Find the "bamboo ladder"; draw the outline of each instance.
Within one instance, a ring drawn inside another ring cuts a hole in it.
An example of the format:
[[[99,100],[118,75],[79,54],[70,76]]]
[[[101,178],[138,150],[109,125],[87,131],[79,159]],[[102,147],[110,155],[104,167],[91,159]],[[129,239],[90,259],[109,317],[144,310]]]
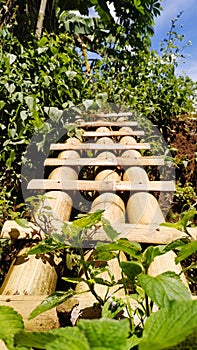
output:
[[[75,197],[81,193],[98,194],[90,206],[90,210],[105,209],[104,215],[119,233],[119,237],[125,237],[132,241],[150,244],[166,244],[177,238],[184,237],[184,233],[177,230],[159,225],[165,220],[156,198],[149,192],[162,191],[170,192],[175,190],[175,185],[173,181],[150,181],[143,166],[164,166],[164,157],[146,156],[141,156],[140,150],[150,150],[150,144],[135,141],[144,134],[142,130],[136,130],[137,122],[129,121],[124,114],[105,114],[96,118],[89,122],[82,121],[77,123],[84,130],[82,143],[74,137],[63,143],[51,144],[51,150],[59,153],[57,158],[47,158],[44,163],[45,167],[52,168],[48,179],[32,179],[28,185],[29,190],[45,190],[49,198],[45,204],[53,208],[54,220],[58,218],[68,223],[71,218],[72,208],[75,204]],[[58,277],[55,270],[54,263],[49,256],[36,257],[31,256],[25,259],[23,253],[27,250],[22,250],[14,260],[5,279],[0,291],[0,304],[14,307],[23,316],[26,330],[46,330],[59,327],[59,322],[55,308],[41,315],[30,321],[27,320],[29,314],[46,296],[55,291]],[[22,228],[13,221],[6,221],[1,234],[1,238],[22,239],[27,239],[32,242],[39,237],[39,228],[32,224],[29,228]],[[179,273],[181,269],[180,265],[175,265],[173,251],[161,256],[157,257],[151,265],[149,273],[153,276],[168,270],[172,270]],[[93,306],[95,299],[89,293],[85,293],[73,301],[85,317],[92,317],[85,311]],[[94,168],[94,179],[79,178],[80,171],[84,166]],[[107,262],[111,271],[117,280],[120,278],[120,270],[115,259]],[[94,235],[94,241],[107,239],[103,230],[99,228]],[[102,296],[106,292],[105,287],[96,286],[97,290]],[[81,282],[77,287],[77,291],[85,289]],[[91,159],[86,155],[89,150],[92,154]],[[124,193],[127,193],[128,200],[124,200]],[[70,305],[65,305],[65,309],[70,309]],[[126,259],[123,253],[121,259]],[[119,292],[118,296],[123,296]],[[184,283],[187,283],[184,277]]]

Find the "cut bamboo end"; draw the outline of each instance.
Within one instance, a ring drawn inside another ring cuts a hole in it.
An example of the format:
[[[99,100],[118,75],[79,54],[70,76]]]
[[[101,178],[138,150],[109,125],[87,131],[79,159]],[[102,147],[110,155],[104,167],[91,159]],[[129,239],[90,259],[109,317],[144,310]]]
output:
[[[112,223],[117,222],[124,223],[125,221],[125,207],[124,203],[121,198],[117,195],[112,193],[105,193],[103,194],[102,194],[93,201],[91,209],[93,212],[100,209],[104,211],[103,216]]]
[[[36,210],[34,214],[36,221],[37,222],[41,224],[39,225],[43,225],[42,218],[46,217],[47,214],[50,219],[51,219],[51,224],[55,227],[59,225],[58,221],[60,221],[60,225],[61,225],[61,221],[69,221],[71,213],[73,203],[71,198],[67,193],[59,191],[50,191],[46,193],[46,197],[40,205],[37,211]]]
[[[99,139],[95,142],[98,144],[105,144],[109,145],[114,144],[114,142],[111,138],[107,137],[103,137]]]
[[[79,153],[73,150],[68,151],[70,150],[66,151],[63,151],[59,153],[58,158],[59,159],[76,159],[80,158],[80,157]]]
[[[133,150],[126,150],[126,151],[122,153],[122,158],[129,158],[134,159],[132,158],[137,158],[141,157],[141,155],[139,151]]]
[[[53,293],[55,291],[57,280],[57,275],[52,261],[50,261],[50,257],[46,255],[43,255],[38,258],[36,255],[31,255],[27,256],[28,248],[23,248],[20,252],[17,257],[13,261],[0,290],[0,294],[5,295],[45,295]]]
[[[130,167],[130,168],[126,170],[123,176],[123,181],[129,181],[130,183],[143,184],[147,183],[147,192],[148,190],[148,185],[149,181],[148,176],[146,172],[143,168],[134,166],[135,167]]]
[[[81,141],[78,139],[74,137],[70,137],[72,138],[68,138],[65,143],[65,144],[70,145],[77,145],[81,144]]]
[[[154,277],[165,272],[170,271],[175,272],[176,274],[181,276],[181,278],[182,282],[188,287],[189,290],[188,284],[186,278],[184,274],[181,274],[182,269],[181,264],[176,264],[175,262],[176,254],[172,251],[171,251],[159,256],[157,256],[151,264],[148,270],[148,274]]]
[[[49,179],[61,181],[76,180],[78,179],[78,176],[75,170],[71,168],[66,166],[62,166],[55,169],[51,172],[48,178]]]
[[[97,133],[110,133],[110,129],[108,127],[102,126],[100,128],[99,126],[96,130]]]
[[[137,143],[137,142],[134,137],[130,136],[124,136],[120,139],[119,143],[125,145],[132,145],[136,143]]]
[[[129,199],[127,205],[127,212],[129,223],[134,224],[158,224],[158,225],[165,221],[165,219],[160,208],[158,203],[156,199],[152,194],[144,192],[140,192],[132,195]]]
[[[112,152],[106,151],[105,152],[101,152],[97,157],[97,159],[106,159],[114,161],[116,161],[117,158],[116,157]]]
[[[108,169],[101,171],[96,175],[95,180],[98,181],[119,181],[121,180],[120,176],[116,171]]]

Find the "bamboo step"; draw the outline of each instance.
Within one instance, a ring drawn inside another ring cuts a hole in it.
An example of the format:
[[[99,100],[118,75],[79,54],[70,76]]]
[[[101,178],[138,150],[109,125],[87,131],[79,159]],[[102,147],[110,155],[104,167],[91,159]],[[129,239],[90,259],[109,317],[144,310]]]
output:
[[[102,121],[86,122],[76,121],[75,123],[66,125],[67,126],[71,125],[70,126],[74,125],[78,127],[89,128],[89,127],[91,128],[103,126],[112,127],[119,127],[128,126],[130,127],[137,126],[137,122],[133,121],[118,121],[114,122]]]
[[[139,149],[144,150],[149,150],[150,148],[150,144],[148,143],[135,143],[128,145],[127,145],[116,143],[110,144],[88,143],[71,144],[67,143],[58,143],[56,144],[51,144],[50,149],[51,150],[103,150],[101,151],[108,150],[124,150],[122,151],[131,150],[135,150]]]
[[[144,135],[144,131],[138,130],[125,131],[127,130],[123,131],[105,131],[101,132],[97,131],[87,131],[83,132],[82,136],[85,137],[110,137],[127,136],[142,136]]]
[[[158,156],[158,157],[147,156],[135,158],[131,158],[117,157],[114,156],[113,158],[107,158],[102,157],[92,158],[87,158],[69,159],[51,158],[47,158],[44,162],[44,166],[123,166],[127,167],[132,166],[162,166],[164,165],[164,161],[163,157]]]
[[[27,189],[32,190],[60,190],[67,191],[65,190],[92,191],[106,192],[125,191],[137,192],[152,191],[158,191],[171,192],[175,191],[175,185],[174,181],[150,181],[144,184],[140,183],[132,183],[128,181],[106,181],[84,180],[78,180],[64,181],[45,179],[44,180],[40,179],[34,179],[29,182]]]
[[[40,296],[18,295],[0,295],[0,305],[8,306],[14,308],[18,313],[22,315],[24,321],[25,331],[45,331],[56,328],[59,328],[59,322],[57,314],[56,307],[39,315],[32,320],[28,320],[28,317],[33,310],[48,296],[46,295]]]
[[[135,241],[140,243],[161,244],[167,244],[174,240],[187,237],[186,233],[175,229],[171,227],[153,225],[131,224],[127,223],[123,224],[115,223],[112,226],[119,234],[118,238],[127,238],[131,241]],[[0,237],[2,239],[44,239],[45,237],[43,233],[39,234],[40,229],[34,225],[34,228],[31,234],[31,228],[25,228],[19,225],[13,220],[9,220],[4,223]],[[92,244],[95,244],[96,241],[102,239],[107,240],[106,235],[101,227],[97,227],[94,234],[94,240],[92,240]],[[193,232],[192,238],[197,239],[197,232]],[[16,235],[16,230],[17,232],[17,238]],[[37,234],[35,233],[37,229]],[[32,223],[29,224],[32,226]]]

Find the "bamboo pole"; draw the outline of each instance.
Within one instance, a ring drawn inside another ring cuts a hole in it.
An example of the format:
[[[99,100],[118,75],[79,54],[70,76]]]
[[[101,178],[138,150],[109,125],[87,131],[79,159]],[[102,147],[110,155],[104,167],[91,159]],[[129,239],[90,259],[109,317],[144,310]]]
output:
[[[36,33],[35,34],[38,39],[42,38],[41,37],[43,25],[45,13],[46,10],[47,0],[41,0],[39,12],[38,17],[36,29]]]

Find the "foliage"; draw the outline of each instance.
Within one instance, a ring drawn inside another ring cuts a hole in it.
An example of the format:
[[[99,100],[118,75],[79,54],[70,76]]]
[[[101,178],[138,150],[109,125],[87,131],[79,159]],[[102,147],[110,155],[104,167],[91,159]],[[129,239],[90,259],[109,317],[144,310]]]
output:
[[[31,42],[25,47],[5,29],[0,32],[1,47],[0,48],[0,70],[1,76],[0,89],[1,93],[0,104],[1,150],[0,154],[1,170],[1,184],[8,201],[12,198],[13,204],[21,202],[20,191],[20,168],[23,161],[22,155],[32,136],[42,125],[47,118],[54,118],[54,122],[61,116],[63,108],[71,103],[79,101],[80,95],[83,88],[82,66],[79,58],[74,48],[74,44],[71,38],[67,35],[56,36],[54,35],[43,36],[41,40],[35,42]],[[56,112],[60,110],[59,114]]]
[[[174,195],[174,201],[176,204],[176,210],[177,212],[181,212],[185,210],[185,209],[189,209],[192,205],[194,205],[197,199],[197,196],[195,191],[191,182],[184,185],[184,187],[178,180],[176,186],[176,191]]]
[[[74,328],[67,327],[47,332],[26,332],[22,329],[15,329],[11,317],[12,340],[10,344],[10,333],[5,337],[4,331],[1,336],[8,346],[9,350],[15,349],[11,344],[15,345],[17,350],[33,347],[47,350],[64,349],[77,349],[81,348],[88,349],[131,349],[148,350],[153,348],[159,350],[171,348],[185,341],[189,342],[188,337],[193,334],[192,339],[196,347],[195,337],[197,317],[197,300],[191,300],[191,294],[178,275],[171,271],[166,272],[153,277],[149,275],[149,268],[155,257],[164,254],[170,250],[175,249],[179,252],[174,262],[178,263],[190,255],[197,251],[196,241],[179,240],[166,245],[150,246],[143,251],[140,244],[123,239],[118,239],[118,233],[114,234],[114,230],[106,219],[102,219],[102,210],[78,218],[68,227],[64,225],[62,235],[59,236],[60,250],[64,247],[73,249],[72,244],[75,243],[75,248],[79,257],[79,263],[83,266],[84,277],[68,277],[63,279],[74,284],[85,282],[88,291],[94,295],[102,310],[102,317],[98,320],[80,320]],[[82,247],[83,243],[90,233],[94,231],[97,224],[107,227],[106,234],[108,234],[109,243],[97,243],[95,250],[90,260],[86,261]],[[56,292],[47,297],[29,316],[29,320],[64,302],[77,293],[73,288],[68,290]],[[47,237],[43,242],[29,250],[29,254],[42,254],[44,246],[44,252],[50,252],[59,248],[49,242]],[[113,258],[117,260],[123,276],[117,282],[109,270],[106,263]],[[124,299],[117,299],[114,293],[110,291],[111,286],[116,286],[117,290],[123,289],[125,294]],[[106,286],[106,293],[104,297],[98,294],[95,287],[99,284]],[[128,258],[127,262],[121,261],[120,256],[122,252],[126,253]],[[127,311],[127,319],[119,320],[120,313]],[[108,273],[108,279],[101,277],[104,271]],[[57,241],[58,235],[54,234],[50,239]],[[130,303],[132,299],[136,301],[136,305],[131,307]],[[10,314],[14,312],[8,307]],[[75,343],[76,336],[79,342]],[[153,309],[153,304],[158,307]],[[113,237],[110,235],[113,230]]]

